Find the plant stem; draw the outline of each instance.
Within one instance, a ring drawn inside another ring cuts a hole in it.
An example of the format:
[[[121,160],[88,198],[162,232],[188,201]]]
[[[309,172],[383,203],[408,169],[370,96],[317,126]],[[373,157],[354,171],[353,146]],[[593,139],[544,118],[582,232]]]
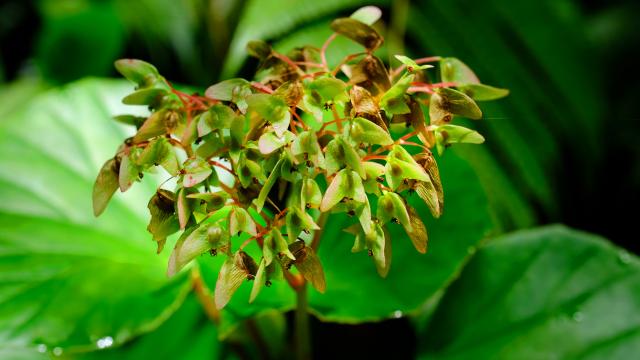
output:
[[[311,344],[308,309],[307,292],[306,281],[304,284],[296,289],[297,301],[297,305],[295,313],[295,328],[294,343],[296,354],[296,360],[307,360],[311,359]]]

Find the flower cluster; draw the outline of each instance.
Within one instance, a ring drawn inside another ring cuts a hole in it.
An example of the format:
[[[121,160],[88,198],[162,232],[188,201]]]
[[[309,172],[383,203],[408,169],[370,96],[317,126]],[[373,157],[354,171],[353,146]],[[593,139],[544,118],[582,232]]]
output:
[[[348,18],[337,19],[330,25],[335,32],[320,49],[310,46],[297,48],[285,55],[258,41],[248,43],[248,53],[260,60],[258,80],[228,79],[208,88],[204,96],[177,91],[151,64],[138,60],[118,60],[115,67],[138,87],[123,99],[124,104],[149,106],[150,117],[118,116],[116,120],[135,126],[137,130],[101,168],[95,184],[93,198],[95,216],[100,215],[117,188],[124,192],[146,172],[161,166],[176,182],[174,190],[159,187],[148,203],[151,218],[148,228],[161,252],[169,235],[182,231],[171,254],[168,271],[171,276],[202,253],[223,254],[228,257],[219,273],[215,291],[216,306],[222,308],[245,279],[254,280],[251,302],[272,279],[285,278],[294,288],[306,280],[321,292],[325,289],[324,273],[316,251],[327,214],[344,212],[357,219],[346,231],[355,237],[354,252],[367,250],[381,276],[389,273],[391,241],[386,229],[389,223],[400,224],[419,253],[427,251],[427,231],[418,213],[404,198],[413,191],[426,203],[434,218],[442,214],[444,202],[443,190],[433,149],[440,153],[453,143],[483,143],[483,136],[470,129],[449,123],[457,116],[478,120],[482,115],[475,101],[491,100],[506,96],[506,90],[483,85],[467,66],[455,58],[432,57],[413,60],[397,54],[401,66],[390,70],[374,53],[384,41],[372,25],[380,16],[378,8],[363,8]],[[362,45],[365,51],[348,55],[336,66],[330,69],[324,53],[336,36],[344,36]],[[262,251],[261,259],[255,259],[242,249],[254,240]]]

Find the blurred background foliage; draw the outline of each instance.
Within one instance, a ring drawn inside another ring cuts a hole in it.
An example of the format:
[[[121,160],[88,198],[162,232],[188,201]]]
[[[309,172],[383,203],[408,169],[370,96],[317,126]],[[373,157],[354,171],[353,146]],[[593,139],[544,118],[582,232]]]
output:
[[[383,20],[375,26],[385,35],[386,45],[379,54],[388,63],[395,52],[414,57],[437,55],[458,57],[475,70],[482,82],[510,89],[512,95],[497,103],[483,104],[484,121],[471,124],[488,139],[484,146],[462,147],[444,155],[441,164],[449,205],[442,219],[429,222],[432,250],[425,258],[410,252],[409,244],[394,246],[394,263],[388,281],[378,280],[367,259],[354,259],[338,235],[347,219],[331,221],[320,252],[327,272],[328,294],[310,294],[311,307],[319,320],[313,320],[314,350],[318,357],[385,355],[396,357],[455,358],[497,354],[501,357],[546,358],[551,355],[602,358],[620,357],[640,347],[638,310],[640,295],[637,258],[628,252],[639,254],[635,207],[640,201],[640,163],[638,98],[640,94],[638,3],[634,1],[549,0],[415,1],[307,0],[42,0],[0,2],[0,225],[0,353],[9,358],[33,358],[44,345],[43,356],[62,348],[73,357],[138,358],[151,353],[167,358],[255,357],[264,352],[276,359],[286,354],[291,318],[265,308],[291,309],[294,301],[287,289],[272,289],[280,295],[248,307],[243,299],[233,302],[214,327],[189,288],[193,282],[188,272],[168,283],[164,277],[165,256],[155,257],[145,226],[145,199],[155,183],[149,182],[98,221],[90,218],[90,187],[100,164],[124,136],[123,130],[109,122],[109,116],[131,110],[117,103],[131,86],[125,82],[84,78],[117,77],[112,62],[121,57],[139,58],[153,63],[168,80],[200,90],[222,79],[237,76],[251,78],[257,64],[245,56],[246,41],[264,39],[283,52],[303,43],[320,46],[330,33],[329,21],[370,3],[383,8]],[[558,222],[608,238],[621,248],[614,248],[603,240],[557,227],[515,233],[477,248],[487,239],[510,231]],[[220,259],[200,261],[204,283],[212,286]],[[330,60],[358,47],[342,38],[330,46]],[[579,308],[590,308],[596,315],[618,306],[613,316],[591,317]],[[601,324],[588,334],[574,326],[587,321]],[[97,342],[97,347],[123,346],[93,354],[85,344]],[[563,334],[571,334],[563,348],[549,344]],[[536,303],[541,288],[552,294]],[[69,310],[68,298],[85,307]],[[537,348],[553,349],[547,354],[532,352]],[[223,347],[215,343],[216,336],[226,339]],[[114,336],[87,336],[86,331]],[[260,318],[243,321],[260,311]],[[59,321],[76,323],[72,329]]]

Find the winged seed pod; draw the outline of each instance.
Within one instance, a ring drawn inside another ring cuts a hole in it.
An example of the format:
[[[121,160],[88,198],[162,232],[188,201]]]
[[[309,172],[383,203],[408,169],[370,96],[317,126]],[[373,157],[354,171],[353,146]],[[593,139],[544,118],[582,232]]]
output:
[[[478,132],[455,124],[457,116],[477,120],[483,115],[476,101],[493,100],[507,95],[508,91],[482,84],[472,70],[458,59],[433,57],[414,60],[397,54],[397,68],[389,68],[375,53],[384,43],[374,24],[380,19],[380,9],[365,6],[350,17],[335,20],[330,26],[335,32],[325,45],[337,36],[343,36],[362,46],[361,52],[327,62],[326,47],[305,46],[284,54],[261,41],[249,42],[248,53],[260,60],[257,82],[234,77],[210,86],[203,95],[183,93],[164,79],[155,67],[141,60],[117,60],[116,69],[136,85],[134,91],[122,100],[126,104],[148,106],[149,116],[117,115],[116,120],[133,126],[131,134],[100,169],[93,189],[93,212],[99,217],[118,188],[123,192],[143,179],[145,173],[161,171],[173,186],[161,185],[148,202],[150,221],[147,228],[160,253],[173,234],[181,231],[169,259],[168,275],[174,275],[203,253],[227,258],[219,272],[215,292],[216,307],[223,308],[243,282],[254,281],[249,301],[254,301],[273,280],[284,279],[295,289],[306,281],[321,293],[326,286],[322,262],[317,253],[327,216],[352,216],[354,224],[345,230],[354,238],[353,252],[366,251],[382,278],[390,272],[392,240],[387,228],[400,225],[407,235],[392,241],[410,241],[421,254],[427,251],[427,228],[412,203],[423,200],[436,218],[444,212],[444,186],[438,168],[439,155],[448,147],[460,143],[480,144],[485,140]],[[257,250],[244,247],[255,241]]]

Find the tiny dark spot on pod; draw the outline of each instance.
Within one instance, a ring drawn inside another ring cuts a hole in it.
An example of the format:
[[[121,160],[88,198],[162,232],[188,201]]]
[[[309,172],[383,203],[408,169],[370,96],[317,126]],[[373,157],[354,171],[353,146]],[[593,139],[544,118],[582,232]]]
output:
[[[309,234],[311,232],[307,229],[303,229],[303,231],[305,234]]]
[[[339,201],[343,203],[348,201],[348,198],[346,197],[344,197]]]
[[[310,209],[311,208],[311,204],[310,203],[306,203],[305,207],[306,209]]]
[[[381,183],[384,182],[384,178],[381,176],[380,176],[376,178],[377,181]]]
[[[180,169],[179,172],[180,175],[182,175],[186,174],[186,170],[182,169]]]
[[[311,161],[309,160],[307,160],[306,163],[307,166],[310,167],[313,165]]]
[[[308,153],[305,152],[303,155],[304,160],[307,161],[308,161],[309,157],[308,158]]]
[[[291,168],[292,173],[293,171],[297,171],[298,169],[296,165],[292,165]]]
[[[193,142],[197,145],[200,144],[202,140],[202,138],[198,138]]]
[[[154,162],[153,164],[154,166],[158,166],[160,165],[156,162]]]
[[[237,236],[241,235],[242,231],[239,230],[236,235],[239,235]]]
[[[353,210],[349,210],[348,213],[349,216],[353,216],[355,215],[355,211],[352,209]]]
[[[138,173],[138,176],[141,180],[144,176],[144,174],[142,173]]]
[[[290,264],[287,264],[286,267],[287,270],[290,270],[292,266],[291,262]]]
[[[260,185],[259,184],[259,183],[258,179],[254,177],[252,180],[254,184]]]
[[[252,274],[247,274],[247,280],[251,281],[255,279],[255,276]]]
[[[133,138],[131,137],[124,139],[124,144],[128,146],[131,146],[133,143]]]
[[[406,185],[408,185],[409,182],[408,179],[403,179],[403,183]]]
[[[171,138],[171,135],[170,134],[166,134],[165,137],[169,139]]]
[[[200,200],[200,205],[203,205],[207,202],[203,199]]]
[[[265,282],[265,286],[268,287],[270,287],[272,284],[272,282],[268,280]]]
[[[410,73],[414,71],[414,70],[413,66],[408,66],[407,69],[409,73],[410,71]]]
[[[392,218],[391,221],[396,224],[399,224],[399,220],[396,218]]]
[[[217,256],[217,249],[210,249],[209,252],[210,256]]]
[[[244,167],[241,170],[242,177],[243,176],[247,177],[251,175],[251,172],[249,168],[248,167]]]
[[[373,252],[370,248],[368,251],[368,256],[371,256],[369,257],[373,256]]]

